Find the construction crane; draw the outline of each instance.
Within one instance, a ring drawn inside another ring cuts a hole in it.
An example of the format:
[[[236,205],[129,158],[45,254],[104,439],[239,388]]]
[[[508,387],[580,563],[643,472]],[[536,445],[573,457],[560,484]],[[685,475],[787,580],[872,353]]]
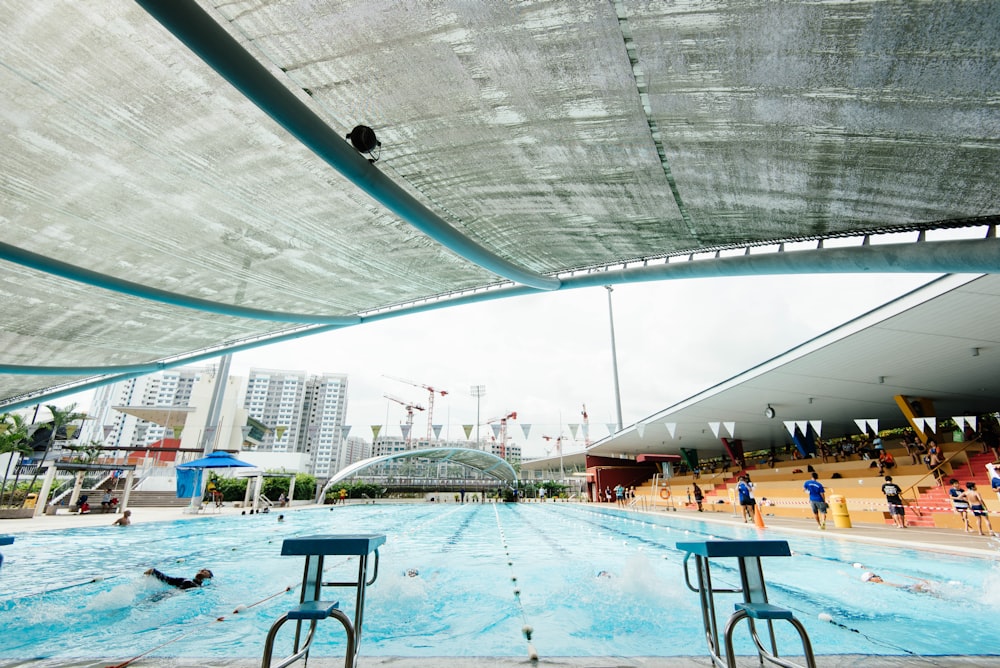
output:
[[[400,378],[389,376],[384,376],[391,379],[428,390],[427,423],[427,442],[430,446],[432,436],[433,414],[435,394],[440,394],[442,397],[447,395],[448,391]]]
[[[563,455],[562,446],[563,436],[561,435],[557,437],[545,436],[543,435],[543,439],[547,442],[555,439],[557,453],[560,459],[560,480],[565,480],[565,473],[563,463]],[[548,455],[550,450],[546,448],[546,454]],[[584,408],[584,417],[586,418],[585,406]]]
[[[506,459],[507,424],[508,419],[513,420],[517,420],[517,412],[515,411],[501,417],[496,417],[489,420],[484,424],[490,425],[499,422],[500,427],[499,431],[500,453],[501,459]]]
[[[410,436],[414,419],[415,410],[421,411],[425,410],[421,405],[411,403],[392,395],[384,394],[384,397],[403,406],[407,412],[406,426],[407,424],[406,440],[407,446],[409,446],[411,438]]]
[[[547,442],[551,441],[555,441],[555,445],[557,454],[561,456],[562,452],[562,442],[563,438],[562,436],[554,437],[543,435],[542,438]],[[551,448],[546,448],[546,455],[551,451]]]

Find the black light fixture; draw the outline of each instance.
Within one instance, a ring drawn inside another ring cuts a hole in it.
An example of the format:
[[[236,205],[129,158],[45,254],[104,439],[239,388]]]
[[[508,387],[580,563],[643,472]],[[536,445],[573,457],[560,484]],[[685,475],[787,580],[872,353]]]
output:
[[[370,162],[378,161],[379,157],[371,154],[376,148],[380,148],[381,144],[372,128],[362,125],[358,125],[349,133],[346,136],[351,142],[355,149],[364,154],[368,154]]]

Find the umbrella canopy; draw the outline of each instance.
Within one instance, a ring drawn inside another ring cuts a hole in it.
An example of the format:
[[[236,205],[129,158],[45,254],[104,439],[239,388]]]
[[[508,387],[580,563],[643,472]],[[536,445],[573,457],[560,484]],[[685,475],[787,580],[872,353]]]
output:
[[[228,452],[222,451],[213,451],[205,457],[178,465],[177,469],[199,469],[222,468],[247,467],[254,468],[254,465],[240,460]]]

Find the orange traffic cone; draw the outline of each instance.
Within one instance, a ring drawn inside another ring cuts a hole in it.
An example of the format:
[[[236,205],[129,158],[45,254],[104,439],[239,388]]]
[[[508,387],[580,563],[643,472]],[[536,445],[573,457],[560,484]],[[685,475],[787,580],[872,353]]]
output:
[[[759,505],[754,505],[755,510],[754,521],[757,528],[761,529],[765,529],[766,527],[763,520]]]

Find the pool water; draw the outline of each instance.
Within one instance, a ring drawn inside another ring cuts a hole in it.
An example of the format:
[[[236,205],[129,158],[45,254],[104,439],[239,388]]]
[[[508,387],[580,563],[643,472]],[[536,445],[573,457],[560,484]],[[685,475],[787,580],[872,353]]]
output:
[[[640,515],[588,505],[552,504],[466,504],[362,505],[290,512],[280,524],[274,515],[211,517],[170,522],[31,533],[4,548],[6,560],[0,575],[0,659],[50,658],[123,660],[137,656],[255,658],[261,655],[265,633],[276,618],[297,603],[303,558],[279,556],[283,538],[338,532],[386,533],[378,579],[368,592],[361,653],[370,656],[527,656],[530,643],[540,656],[685,656],[706,654],[697,595],[685,587],[679,541],[760,538],[754,527],[714,525],[672,515]],[[771,602],[792,609],[806,626],[817,654],[1000,654],[1000,566],[991,561],[787,534],[768,528],[763,537],[789,540],[794,556],[763,560]],[[212,569],[216,577],[202,590],[177,591],[141,574],[149,567],[190,578],[202,566]],[[343,628],[332,620],[321,624],[312,656],[337,656],[343,653]],[[357,561],[330,556],[327,580],[354,579]],[[929,580],[930,592],[861,582],[862,570],[871,570],[900,585]],[[736,570],[723,560],[712,561],[715,586],[737,585]],[[799,641],[779,623],[779,649],[797,654]],[[353,590],[333,590],[343,609],[353,616]],[[291,623],[276,649],[276,657],[290,653]],[[721,611],[730,609],[731,597],[716,598]],[[749,640],[736,651],[752,653]]]

